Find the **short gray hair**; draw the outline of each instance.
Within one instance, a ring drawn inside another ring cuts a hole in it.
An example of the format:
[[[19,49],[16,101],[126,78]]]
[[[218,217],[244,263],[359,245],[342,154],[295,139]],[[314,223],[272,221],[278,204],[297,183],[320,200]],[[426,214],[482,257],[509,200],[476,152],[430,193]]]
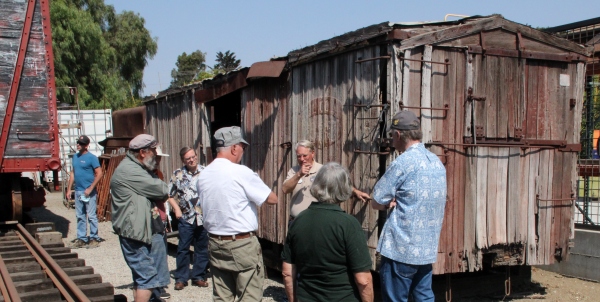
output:
[[[308,140],[301,140],[296,143],[295,149],[296,149],[301,146],[306,148],[312,151],[313,152],[315,152],[315,148],[314,143]]]
[[[226,147],[218,147],[215,149],[217,153],[218,153],[231,149],[232,146],[228,146]]]
[[[416,130],[394,130],[399,132],[399,135],[400,139],[406,143],[410,141],[421,141],[423,136],[422,130],[418,129]]]
[[[310,192],[319,202],[335,204],[343,202],[350,198],[353,190],[348,171],[338,163],[334,162],[329,162],[321,167],[315,178],[311,187],[310,188]]]

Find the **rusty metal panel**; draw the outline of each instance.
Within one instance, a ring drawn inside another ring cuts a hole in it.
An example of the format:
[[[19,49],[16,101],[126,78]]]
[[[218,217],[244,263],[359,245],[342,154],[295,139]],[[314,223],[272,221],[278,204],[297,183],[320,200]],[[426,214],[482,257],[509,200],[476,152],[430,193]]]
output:
[[[115,111],[112,114],[114,137],[128,137],[132,138],[140,134],[146,133],[145,129],[146,125],[146,106],[138,106],[140,107],[131,108]]]
[[[195,149],[198,155],[200,164],[207,165],[207,157],[204,147],[210,146],[210,138],[208,133],[209,125],[207,118],[206,107],[202,104],[197,103],[194,96],[197,88],[196,86],[187,86],[179,89],[178,93],[160,95],[152,99],[145,100],[144,104],[146,111],[146,129],[147,133],[155,136],[158,142],[162,144],[162,151],[170,155],[162,160],[159,168],[165,176],[165,180],[168,182],[173,171],[183,165],[179,156],[179,152],[182,147],[187,146]]]
[[[246,78],[249,79],[253,78],[268,77],[278,78],[281,74],[286,65],[287,61],[267,61],[265,62],[257,62],[252,64]]]
[[[7,21],[0,24],[0,30],[4,34],[0,38],[0,109],[0,125],[2,132],[0,143],[0,160],[2,160],[2,172],[18,172],[22,171],[58,169],[60,165],[58,157],[58,136],[53,59],[48,2],[39,1],[2,2],[1,19]]]

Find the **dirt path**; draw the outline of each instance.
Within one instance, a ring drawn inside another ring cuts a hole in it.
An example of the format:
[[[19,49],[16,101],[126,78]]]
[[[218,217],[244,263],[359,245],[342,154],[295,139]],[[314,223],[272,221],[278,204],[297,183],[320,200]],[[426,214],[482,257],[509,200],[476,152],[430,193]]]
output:
[[[548,301],[600,301],[600,283],[582,280],[581,279],[568,277],[534,267],[532,270],[532,280],[535,286],[530,292],[516,293],[510,298],[504,301],[539,301],[540,299]]]

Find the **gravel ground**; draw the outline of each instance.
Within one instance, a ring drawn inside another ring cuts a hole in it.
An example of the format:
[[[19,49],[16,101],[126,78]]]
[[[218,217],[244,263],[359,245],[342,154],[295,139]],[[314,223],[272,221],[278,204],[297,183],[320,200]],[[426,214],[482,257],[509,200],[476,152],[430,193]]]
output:
[[[563,276],[537,268],[532,268],[532,282],[529,287],[515,292],[510,297],[481,297],[470,299],[454,299],[465,301],[535,301],[541,300],[552,301],[599,301],[600,293],[600,283],[592,282]],[[131,288],[132,284],[130,269],[125,264],[118,242],[118,237],[112,232],[112,226],[110,222],[101,222],[99,226],[100,235],[105,241],[96,249],[75,249],[81,259],[85,259],[87,265],[93,267],[96,273],[100,274],[105,282],[111,283],[115,288],[115,294],[124,294],[129,301],[133,301]],[[47,201],[45,207],[33,209],[29,214],[38,221],[47,221],[54,222],[58,231],[63,232],[63,241],[67,244],[75,237],[76,231],[75,214],[73,209],[68,209],[63,205],[60,193],[51,193],[46,196]],[[189,286],[179,292],[173,289],[174,282],[172,278],[168,291],[172,296],[168,301],[212,301],[212,287],[202,288]],[[263,301],[287,301],[279,271],[267,270],[269,279],[265,279]],[[176,248],[172,247],[169,250],[168,261],[172,274],[175,267],[175,256]],[[437,297],[437,300],[443,301],[443,297]],[[379,292],[378,287],[374,291]],[[213,280],[209,279],[210,284]]]
[[[99,236],[105,240],[99,247],[94,249],[77,249],[72,251],[77,253],[81,259],[85,259],[86,265],[94,268],[95,273],[100,274],[104,282],[109,282],[115,287],[115,294],[124,294],[129,301],[133,301],[131,272],[124,261],[118,240],[118,236],[114,233],[110,222],[100,222],[99,227]],[[62,232],[64,244],[68,245],[76,236],[76,222],[74,209],[67,209],[62,202],[62,197],[60,193],[54,192],[46,195],[46,207],[36,208],[29,213],[36,221],[45,222],[54,222],[58,231]],[[168,256],[168,264],[171,271],[171,283],[167,291],[172,295],[168,301],[212,301],[212,278],[208,278],[211,286],[204,288],[189,286],[180,291],[175,291],[173,287],[175,282],[172,275],[176,266],[176,247],[170,246]],[[268,270],[268,279],[266,279],[263,287],[264,291],[263,301],[287,301],[285,293],[279,272]]]

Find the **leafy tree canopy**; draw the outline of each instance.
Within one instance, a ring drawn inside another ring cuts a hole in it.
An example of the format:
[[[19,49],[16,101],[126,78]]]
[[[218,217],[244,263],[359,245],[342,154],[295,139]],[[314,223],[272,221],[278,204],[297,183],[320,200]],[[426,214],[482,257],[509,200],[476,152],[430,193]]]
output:
[[[223,73],[227,73],[236,69],[240,66],[241,61],[237,59],[236,58],[235,53],[228,50],[224,53],[223,53],[219,51],[216,55],[216,60],[217,64],[214,65],[214,70],[218,70],[222,72]]]
[[[80,108],[112,108],[113,110],[131,107],[141,104],[140,95],[143,88],[142,75],[147,62],[157,53],[156,38],[152,38],[144,26],[145,20],[138,14],[128,11],[116,15],[113,6],[104,4],[104,0],[52,0],[51,5],[51,20],[57,93],[58,100],[73,104],[75,96],[70,94],[70,90],[63,87],[77,87]]]
[[[185,85],[191,83],[200,73],[206,69],[205,60],[205,54],[199,50],[197,50],[188,55],[185,52],[178,56],[176,64],[176,68],[171,71],[171,75],[172,79],[171,83],[171,87],[177,87]]]
[[[227,73],[236,69],[240,66],[240,60],[236,59],[235,52],[227,51],[224,53],[218,52],[216,56],[216,63],[213,68],[205,65],[205,60],[206,54],[198,50],[188,55],[185,52],[177,58],[176,67],[171,73],[172,78],[171,87],[176,87],[181,86],[206,79],[211,78],[220,73]]]

